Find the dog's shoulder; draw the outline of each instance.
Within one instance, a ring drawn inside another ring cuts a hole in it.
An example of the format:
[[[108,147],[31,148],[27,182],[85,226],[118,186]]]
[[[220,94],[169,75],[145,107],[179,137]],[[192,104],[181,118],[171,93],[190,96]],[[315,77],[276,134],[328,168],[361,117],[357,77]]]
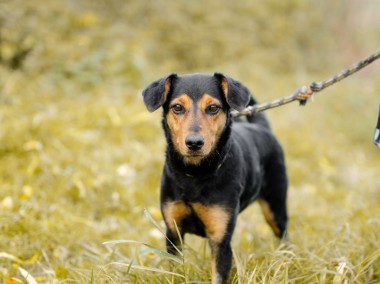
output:
[[[270,128],[254,123],[239,122],[232,124],[232,131],[231,136],[233,140],[237,147],[241,148],[245,155],[253,155],[260,158],[265,159],[265,157],[275,155],[279,152],[281,152],[281,146],[273,133]]]

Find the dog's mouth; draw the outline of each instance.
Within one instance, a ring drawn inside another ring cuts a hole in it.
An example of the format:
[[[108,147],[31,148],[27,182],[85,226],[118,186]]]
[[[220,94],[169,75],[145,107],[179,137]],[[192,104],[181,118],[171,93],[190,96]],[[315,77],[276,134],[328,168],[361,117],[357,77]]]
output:
[[[203,154],[199,151],[189,151],[186,156],[192,157],[203,156]]]
[[[203,153],[200,151],[188,151],[184,157],[184,162],[187,164],[196,165],[200,164],[200,163],[205,157],[204,153]]]
[[[204,157],[205,155],[203,151],[201,150],[189,150],[187,151],[185,156],[190,157]]]

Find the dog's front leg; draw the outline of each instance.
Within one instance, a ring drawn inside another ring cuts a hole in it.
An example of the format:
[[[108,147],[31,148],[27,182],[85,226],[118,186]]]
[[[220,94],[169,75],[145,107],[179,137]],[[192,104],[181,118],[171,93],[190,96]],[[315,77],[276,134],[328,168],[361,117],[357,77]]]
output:
[[[204,205],[200,203],[193,203],[192,207],[197,215],[204,225],[211,249],[212,257],[212,284],[222,284],[227,283],[228,278],[232,263],[232,252],[230,243],[236,220],[236,213],[235,213],[221,205]]]
[[[170,231],[172,230],[168,228],[166,231],[166,244],[167,252],[168,252],[174,255],[178,255],[180,251],[180,250],[182,250],[181,246],[180,236],[179,238],[178,232],[176,232]],[[181,236],[183,239],[183,235],[181,232]]]
[[[232,264],[232,251],[230,241],[231,241],[229,237],[221,242],[215,241],[210,235],[210,242],[212,257],[212,284],[222,284],[227,283]]]
[[[162,211],[165,223],[167,227],[166,235],[167,239],[166,244],[168,252],[174,254],[178,254],[179,247],[180,243],[180,237],[183,238],[184,234],[184,230],[182,225],[182,221],[191,213],[189,208],[185,204],[183,201],[177,200],[179,201],[167,201],[163,202],[162,207]]]

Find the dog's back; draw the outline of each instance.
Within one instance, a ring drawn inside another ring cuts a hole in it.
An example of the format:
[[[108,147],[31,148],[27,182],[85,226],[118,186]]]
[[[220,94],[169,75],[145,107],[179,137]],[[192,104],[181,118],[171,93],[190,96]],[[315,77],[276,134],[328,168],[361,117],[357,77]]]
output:
[[[265,116],[261,114],[255,114],[249,121],[245,122],[240,121],[232,124],[232,129],[231,138],[235,141],[234,143],[244,155],[235,161],[244,160],[244,167],[248,173],[245,177],[245,189],[240,198],[240,212],[255,200],[259,198],[266,199],[270,199],[272,195],[278,195],[274,192],[286,192],[287,184],[287,179],[283,151],[279,143],[269,127],[269,124]]]
[[[270,124],[265,114],[266,113],[260,112],[258,113],[257,113],[246,115],[246,120],[246,121],[251,123],[255,123],[264,127],[270,129]],[[257,104],[259,104],[258,103],[255,98],[251,95],[248,105],[249,106],[253,106]],[[238,122],[242,122],[245,121],[245,120],[239,118],[235,118],[234,121]]]

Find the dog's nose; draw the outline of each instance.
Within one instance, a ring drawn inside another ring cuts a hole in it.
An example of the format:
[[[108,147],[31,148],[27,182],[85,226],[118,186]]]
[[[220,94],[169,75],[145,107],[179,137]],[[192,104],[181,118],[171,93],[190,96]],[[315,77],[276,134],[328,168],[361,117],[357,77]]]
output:
[[[185,142],[186,146],[191,150],[196,151],[194,150],[198,150],[202,148],[204,144],[204,140],[203,136],[199,135],[190,135],[186,137]]]

